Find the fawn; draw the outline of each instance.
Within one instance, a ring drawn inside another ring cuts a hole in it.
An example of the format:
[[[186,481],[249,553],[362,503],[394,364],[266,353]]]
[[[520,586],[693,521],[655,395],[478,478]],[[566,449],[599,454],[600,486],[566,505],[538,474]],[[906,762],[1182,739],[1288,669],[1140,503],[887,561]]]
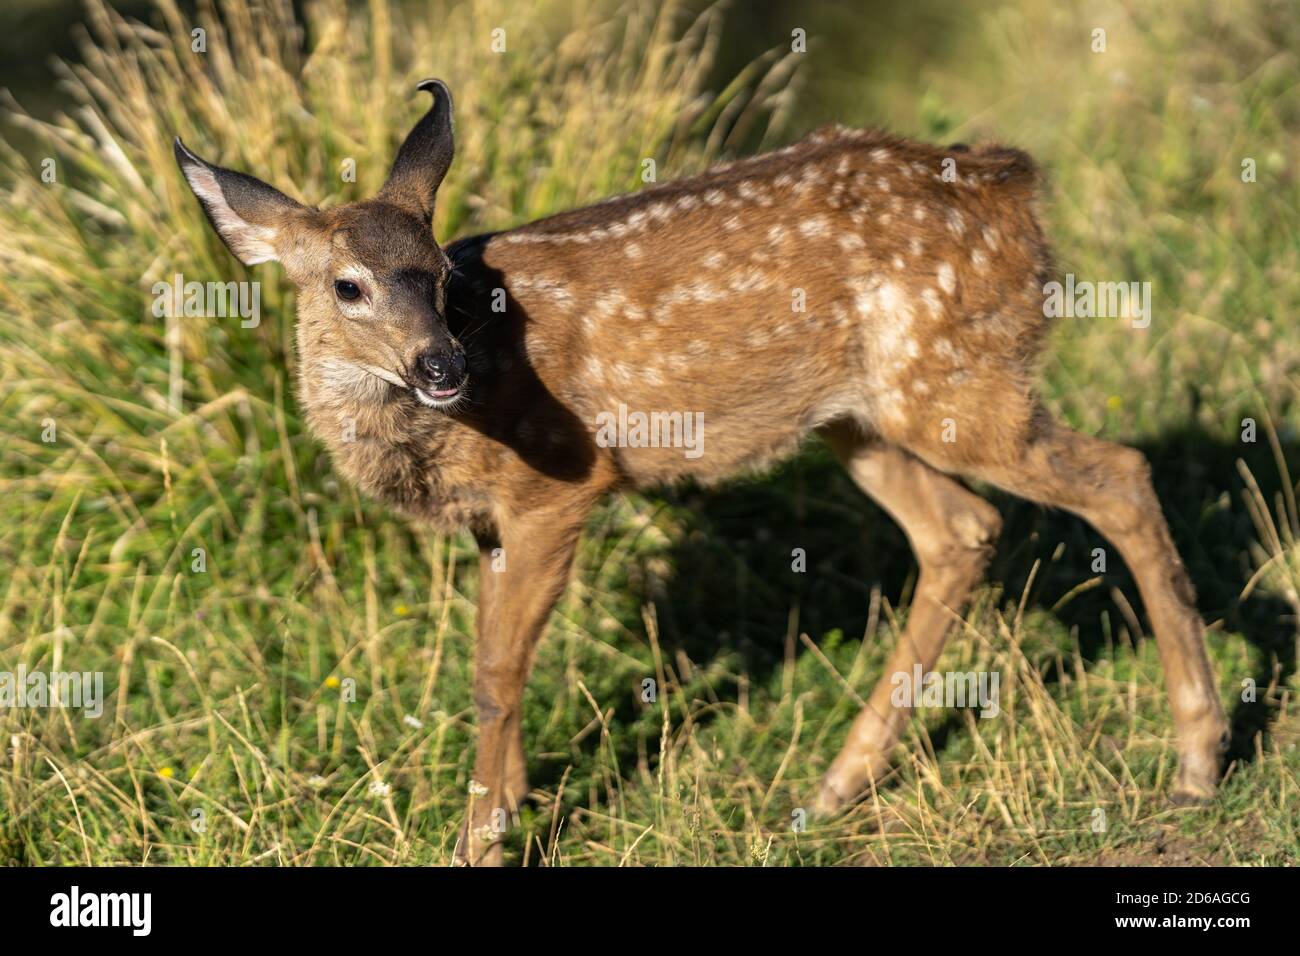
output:
[[[402,144],[385,185],[374,198],[325,211],[306,207],[256,179],[209,164],[175,141],[176,160],[215,230],[244,264],[279,260],[296,289],[299,403],[343,476],[412,519],[472,531],[482,552],[473,697],[480,727],[473,775],[479,787],[458,843],[457,861],[497,865],[503,854],[492,811],[517,805],[529,791],[519,712],[535,646],[567,581],[579,534],[592,507],[610,490],[688,478],[710,482],[788,454],[812,431],[828,443],[856,483],[903,527],[919,563],[920,577],[902,638],[820,787],[814,807],[831,813],[858,798],[886,773],[907,714],[891,704],[889,675],[933,666],[999,535],[999,512],[953,476],[982,480],[1024,498],[1081,515],[1116,546],[1133,572],[1155,632],[1177,732],[1180,768],[1173,796],[1180,802],[1208,799],[1216,789],[1227,730],[1189,582],[1139,452],[1074,432],[1051,419],[1034,391],[1034,365],[1048,327],[1042,294],[1053,264],[1035,213],[1038,172],[1024,152],[994,146],[943,149],[868,130],[826,128],[793,146],[512,229],[438,246],[430,228],[436,194],[453,158],[452,98],[441,80],[425,80],[434,103]],[[678,448],[598,440],[596,420],[616,409],[660,409],[666,406],[704,415],[708,441],[694,458]]]

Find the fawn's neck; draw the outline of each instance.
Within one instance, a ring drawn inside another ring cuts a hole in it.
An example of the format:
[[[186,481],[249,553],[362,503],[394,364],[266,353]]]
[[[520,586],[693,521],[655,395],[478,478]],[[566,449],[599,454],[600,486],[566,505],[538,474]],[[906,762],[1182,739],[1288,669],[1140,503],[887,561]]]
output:
[[[409,517],[427,520],[444,529],[485,526],[494,508],[481,489],[466,479],[477,470],[472,460],[483,452],[482,436],[472,428],[440,412],[422,407],[408,392],[376,378],[341,380],[327,367],[304,362],[299,396],[312,432],[326,445],[337,472],[364,494],[380,500]]]

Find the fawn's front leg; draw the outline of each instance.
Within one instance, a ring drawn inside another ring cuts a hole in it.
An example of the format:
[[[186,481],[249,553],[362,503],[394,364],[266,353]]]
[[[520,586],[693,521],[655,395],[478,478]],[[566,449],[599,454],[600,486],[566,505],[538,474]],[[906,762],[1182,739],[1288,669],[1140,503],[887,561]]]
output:
[[[479,736],[467,815],[455,856],[460,864],[497,866],[502,862],[501,838],[526,790],[521,733],[521,704],[536,644],[558,599],[566,586],[581,522],[548,516],[516,525],[498,539],[480,537],[480,596],[473,696],[478,718]]]

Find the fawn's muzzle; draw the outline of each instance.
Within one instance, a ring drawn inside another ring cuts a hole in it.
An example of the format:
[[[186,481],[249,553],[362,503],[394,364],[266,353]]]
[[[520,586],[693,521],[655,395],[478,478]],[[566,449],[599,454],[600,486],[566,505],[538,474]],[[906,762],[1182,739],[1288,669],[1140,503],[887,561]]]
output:
[[[466,360],[463,352],[457,351],[432,353],[427,351],[419,359],[420,370],[430,385],[436,388],[458,384],[464,377],[466,369]]]
[[[414,370],[418,379],[414,390],[420,401],[427,405],[440,405],[455,399],[466,378],[467,362],[464,353],[459,347],[446,349],[432,350],[422,353],[416,361]]]

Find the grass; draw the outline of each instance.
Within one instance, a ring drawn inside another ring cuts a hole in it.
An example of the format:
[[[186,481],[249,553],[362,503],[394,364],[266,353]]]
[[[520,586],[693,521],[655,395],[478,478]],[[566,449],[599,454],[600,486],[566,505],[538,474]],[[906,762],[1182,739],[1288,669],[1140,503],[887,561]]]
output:
[[[800,91],[818,88],[816,36],[804,62],[775,50],[714,94],[708,77],[725,22],[582,1],[524,11],[504,0],[400,8],[317,0],[299,25],[287,4],[228,0],[190,21],[162,0],[153,26],[130,24],[92,3],[82,64],[58,69],[71,112],[49,124],[15,114],[17,127],[46,145],[34,161],[0,144],[0,669],[103,671],[108,702],[98,721],[58,708],[0,710],[0,862],[11,864],[378,865],[448,863],[465,808],[475,734],[469,684],[477,571],[472,543],[407,525],[338,482],[292,400],[292,296],[277,267],[244,270],[208,231],[171,161],[173,132],[214,160],[296,189],[306,202],[338,204],[372,192],[416,110],[409,92],[429,72],[447,78],[457,96],[458,159],[439,199],[439,237],[499,227],[637,186],[644,156],[669,178],[737,151],[801,134]],[[1047,3],[955,6],[950,54],[923,72],[885,67],[881,83],[821,87],[840,117],[940,139],[995,137],[1031,148],[1052,172],[1048,217],[1065,271],[1099,279],[1152,281],[1157,312],[1146,332],[1110,320],[1062,320],[1043,373],[1046,401],[1077,428],[1140,446],[1151,457],[1172,529],[1197,585],[1223,698],[1234,718],[1234,765],[1212,806],[1178,811],[1165,798],[1176,763],[1160,670],[1132,582],[1117,561],[1094,573],[1095,535],[1075,521],[994,494],[1007,522],[998,559],[939,668],[999,672],[1002,717],[982,721],[971,711],[919,711],[890,785],[837,821],[793,825],[905,622],[915,571],[903,539],[816,447],[762,479],[615,498],[593,517],[572,585],[541,645],[524,719],[535,795],[508,838],[507,859],[532,865],[649,865],[1297,863],[1300,859],[1300,722],[1294,699],[1300,551],[1294,480],[1297,469],[1300,156],[1300,29],[1283,4],[1195,2],[1170,10],[1107,3],[1083,16]],[[263,322],[154,320],[149,287],[178,271],[188,278],[261,280]],[[508,54],[490,53],[490,30],[505,25]],[[207,29],[207,53],[190,52],[192,26]],[[1107,53],[1089,50],[1092,28],[1107,27]],[[1241,182],[1241,158],[1256,158],[1258,182]],[[54,158],[57,183],[41,181],[41,157]],[[1241,441],[1243,417],[1257,421],[1258,442]],[[792,548],[807,551],[807,573],[791,571]],[[356,183],[338,176],[344,159],[356,160]]]

